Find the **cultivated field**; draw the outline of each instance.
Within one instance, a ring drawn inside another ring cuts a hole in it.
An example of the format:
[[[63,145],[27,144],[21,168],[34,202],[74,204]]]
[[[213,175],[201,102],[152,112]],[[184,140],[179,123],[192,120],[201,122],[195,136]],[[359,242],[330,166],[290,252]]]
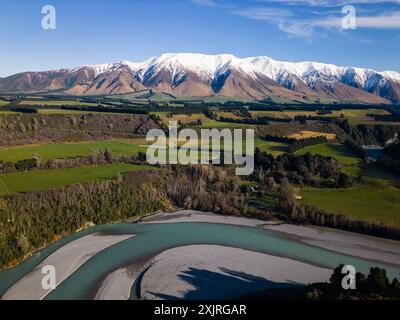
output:
[[[108,149],[115,155],[127,155],[127,156],[135,154],[141,151],[145,152],[146,148],[141,146],[146,142],[144,138],[139,138],[137,139],[111,140],[89,142],[54,144],[32,145],[23,146],[19,147],[5,148],[0,149],[0,161],[9,162],[14,162],[25,159],[29,159],[37,155],[43,162],[54,159],[78,157],[84,157],[89,156],[92,150],[103,150]]]
[[[373,222],[383,223],[389,225],[400,226],[400,189],[375,190],[377,189],[360,188],[362,189],[339,190],[331,189],[318,189],[302,190],[301,194],[303,198],[301,202],[313,205],[328,212],[342,214],[350,216],[356,219]]]
[[[170,116],[168,112],[156,112],[154,114],[159,116],[162,122],[167,125],[171,121],[176,121],[182,124],[195,123],[198,121],[205,121],[209,120],[205,115],[201,113],[197,114],[190,114],[192,115],[186,114],[178,114]]]
[[[78,183],[84,183],[97,180],[102,180],[114,178],[120,173],[136,170],[149,170],[154,167],[144,165],[122,164],[113,164],[109,165],[105,165],[97,166],[66,169],[44,170],[38,170],[8,174],[4,174],[0,175],[0,195],[13,194],[32,190],[43,189]]]
[[[333,140],[337,137],[336,136],[335,134],[319,132],[311,131],[300,131],[300,132],[289,135],[287,136],[290,138],[299,140],[311,138],[316,137],[324,137],[328,140]]]
[[[257,138],[255,140],[255,148],[259,148],[260,150],[271,154],[275,157],[276,157],[285,153],[288,152],[288,145],[284,143],[279,142],[267,141]]]
[[[248,124],[238,123],[234,123],[222,122],[206,118],[208,119],[201,123],[203,124],[197,127],[204,128],[220,128],[218,129],[225,128],[248,128],[252,127],[252,126]]]

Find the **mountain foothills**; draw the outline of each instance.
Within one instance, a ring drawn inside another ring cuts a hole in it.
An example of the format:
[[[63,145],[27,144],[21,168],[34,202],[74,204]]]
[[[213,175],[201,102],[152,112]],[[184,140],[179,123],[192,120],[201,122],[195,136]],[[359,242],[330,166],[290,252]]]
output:
[[[150,91],[163,93],[177,97],[209,97],[218,96],[239,99],[261,100],[266,99],[313,103],[348,102],[381,104],[400,103],[400,73],[392,71],[379,72],[369,69],[350,67],[340,67],[335,65],[312,62],[301,62],[297,63],[277,61],[267,57],[238,58],[232,55],[210,55],[179,53],[177,54],[164,54],[141,63],[134,63],[127,61],[98,65],[86,65],[78,68],[41,72],[24,72],[0,79],[0,92],[29,93],[57,92],[72,95],[111,95]]]

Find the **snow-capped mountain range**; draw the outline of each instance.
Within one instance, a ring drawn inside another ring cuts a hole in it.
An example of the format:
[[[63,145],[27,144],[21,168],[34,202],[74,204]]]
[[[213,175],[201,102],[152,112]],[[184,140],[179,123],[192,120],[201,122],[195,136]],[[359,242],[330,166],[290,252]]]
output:
[[[282,62],[264,56],[260,57],[239,58],[229,54],[213,55],[178,53],[176,54],[164,54],[139,63],[125,61],[96,65],[87,65],[72,69],[64,69],[42,72],[25,72],[0,79],[0,92],[59,92],[72,95],[97,95],[142,92],[149,90],[179,97],[196,97],[221,96],[244,99],[272,99],[288,101],[319,102],[331,101],[373,103],[400,103],[400,73],[393,71],[378,72],[370,69],[339,66],[314,62]]]

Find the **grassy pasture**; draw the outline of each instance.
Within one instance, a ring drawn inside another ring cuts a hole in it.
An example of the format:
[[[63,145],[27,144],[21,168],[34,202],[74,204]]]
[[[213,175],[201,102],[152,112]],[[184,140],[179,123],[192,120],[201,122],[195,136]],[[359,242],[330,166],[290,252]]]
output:
[[[134,139],[129,139],[109,140],[89,142],[73,143],[49,144],[30,145],[7,148],[0,149],[0,161],[9,162],[16,162],[20,160],[29,159],[36,155],[40,157],[43,162],[50,160],[68,158],[89,156],[92,150],[100,150],[109,149],[115,155],[132,155],[138,153],[139,151],[146,152],[147,146],[152,142],[147,142],[145,138],[138,138]],[[255,137],[255,147],[272,154],[273,156],[277,156],[283,153],[287,152],[287,145],[283,143],[267,141]],[[189,146],[201,146],[201,140],[191,140]],[[185,140],[178,140],[178,147],[188,142]],[[244,140],[242,147],[244,151],[246,144]],[[223,149],[223,139],[220,147]],[[168,138],[165,142],[168,143]],[[211,142],[208,144],[211,146]]]
[[[316,154],[323,156],[335,158],[336,160],[344,166],[343,171],[351,175],[356,176],[360,174],[361,170],[359,166],[360,159],[354,152],[345,146],[339,143],[325,143],[307,147],[300,150],[296,152],[296,155],[302,155],[307,153]]]
[[[140,138],[138,139],[112,140],[76,143],[53,144],[31,145],[0,149],[0,161],[10,162],[14,162],[25,159],[29,159],[35,155],[39,155],[43,161],[46,161],[54,159],[78,157],[84,157],[90,155],[91,150],[103,150],[107,148],[115,155],[132,155],[137,153],[140,151],[145,151],[147,148],[140,146],[145,143],[145,139]]]
[[[40,189],[44,189],[78,183],[84,183],[97,180],[102,180],[114,178],[120,173],[137,170],[149,170],[153,168],[145,165],[121,164],[111,164],[98,166],[66,169],[44,170],[38,170],[9,174],[4,174],[0,175],[0,195],[13,194]]]
[[[365,188],[359,189],[342,190],[332,189],[318,189],[302,190],[301,194],[303,198],[300,202],[309,204],[332,213],[343,214],[351,217],[355,219],[378,223],[382,223],[399,227],[400,225],[400,189],[386,189],[381,190]]]
[[[343,145],[339,143],[322,143],[324,144],[319,144],[307,147],[300,150],[295,153],[298,155],[302,155],[308,153],[314,154],[318,154],[323,156],[330,157],[334,158],[344,165],[351,165],[358,164],[359,159],[352,150]]]
[[[255,148],[259,148],[262,151],[272,154],[272,156],[276,157],[284,153],[288,153],[288,145],[280,142],[266,141],[256,137],[255,142]]]
[[[2,100],[0,100],[0,107],[3,106],[8,105],[10,102]]]

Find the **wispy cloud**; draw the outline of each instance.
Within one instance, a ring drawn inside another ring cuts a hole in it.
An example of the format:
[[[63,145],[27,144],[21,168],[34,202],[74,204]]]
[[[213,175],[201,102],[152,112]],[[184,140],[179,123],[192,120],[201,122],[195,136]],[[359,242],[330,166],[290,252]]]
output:
[[[342,17],[327,17],[329,18],[321,19],[295,20],[288,19],[279,23],[279,27],[281,30],[290,34],[302,37],[312,37],[315,33],[316,29],[328,29],[332,30],[335,29],[339,30],[342,29]],[[400,29],[400,11],[374,16],[364,16],[356,18],[356,28],[382,29]]]
[[[251,8],[247,8],[231,11],[231,13],[240,16],[248,18],[253,20],[274,21],[278,21],[284,18],[287,18],[293,16],[293,12],[289,10],[285,9],[276,8],[262,7],[253,7]]]
[[[198,5],[211,7],[215,7],[219,5],[218,4],[215,0],[190,0],[194,3]]]
[[[225,12],[253,20],[264,21],[268,23],[276,25],[280,30],[288,34],[308,39],[312,38],[323,31],[338,31],[342,30],[342,20],[344,16],[341,11],[341,7],[347,4],[355,5],[356,9],[356,28],[377,29],[400,29],[400,0],[251,0],[245,1],[240,5],[236,5],[232,7],[223,6],[221,0],[190,0],[199,5],[224,8]]]

